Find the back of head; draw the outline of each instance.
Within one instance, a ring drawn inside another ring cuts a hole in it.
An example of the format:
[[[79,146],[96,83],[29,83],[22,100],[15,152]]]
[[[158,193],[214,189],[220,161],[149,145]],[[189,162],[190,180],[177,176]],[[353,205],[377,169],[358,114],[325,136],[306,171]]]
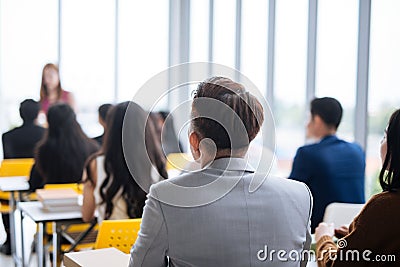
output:
[[[108,103],[106,104],[102,104],[98,109],[99,117],[105,122],[106,122],[106,118],[109,110],[111,109],[113,105]]]
[[[341,121],[343,110],[341,105],[339,101],[333,98],[329,97],[325,97],[321,98],[316,98],[312,100],[310,106],[311,106],[310,110],[312,116],[318,115],[325,123],[328,127],[337,129],[339,126]]]
[[[177,134],[175,130],[173,116],[169,112],[165,111],[159,111],[159,116],[162,120],[162,128],[160,129],[161,133],[161,138],[160,138],[163,151],[164,152],[166,156],[167,155],[171,153],[179,153],[181,152],[181,148]]]
[[[111,201],[120,188],[123,187],[123,196],[127,203],[128,209],[128,215],[132,218],[141,216],[143,209],[146,194],[137,183],[138,179],[142,180],[146,179],[150,185],[151,181],[151,162],[157,166],[159,173],[167,178],[164,166],[165,164],[160,156],[161,151],[151,149],[156,139],[153,129],[153,133],[154,140],[147,140],[147,126],[153,126],[152,123],[146,123],[147,118],[147,114],[140,106],[133,102],[124,102],[112,107],[107,117],[107,126],[103,148],[105,157],[105,169],[107,178],[101,187],[101,194],[102,198],[106,204],[106,218],[111,215],[113,207]]]
[[[53,105],[49,108],[47,117],[48,121],[48,130],[46,136],[42,139],[38,145],[35,159],[41,173],[44,177],[50,176],[68,179],[80,180],[84,164],[88,156],[96,151],[98,147],[95,142],[90,139],[85,135],[76,119],[76,115],[70,106],[63,103]]]
[[[104,148],[106,154],[113,150],[114,157],[122,157],[123,161],[128,160],[132,161],[128,163],[129,167],[136,166],[131,168],[131,171],[135,172],[139,172],[143,170],[144,165],[140,165],[140,161],[146,162],[149,158],[151,163],[155,165],[160,175],[166,178],[167,174],[165,170],[165,160],[162,154],[160,143],[157,137],[156,131],[153,122],[149,117],[147,112],[136,103],[127,101],[119,104],[112,108],[107,119],[107,123],[109,129],[106,130]],[[132,152],[134,156],[130,157]]]
[[[49,137],[60,137],[60,135],[67,135],[67,137],[74,138],[70,134],[75,135],[79,132],[80,127],[76,120],[76,116],[74,110],[67,104],[63,103],[59,103],[54,105],[49,108],[47,116],[48,124],[48,131]]]
[[[27,99],[22,102],[21,102],[19,110],[21,118],[23,119],[24,123],[31,122],[32,122],[37,118],[40,108],[40,104],[32,99]]]
[[[398,159],[400,158],[400,109],[398,109],[390,117],[388,126],[386,132],[386,155],[384,155],[384,160],[382,168],[380,174],[379,178],[382,189],[386,191],[399,190],[400,188],[400,163]]]
[[[226,149],[237,149],[246,148],[251,141],[255,138],[260,129],[264,119],[263,108],[259,101],[244,88],[244,86],[227,78],[221,77],[213,77],[199,84],[198,88],[195,94],[192,106],[192,127],[194,131],[200,134],[201,138],[209,138],[215,143],[217,150]]]

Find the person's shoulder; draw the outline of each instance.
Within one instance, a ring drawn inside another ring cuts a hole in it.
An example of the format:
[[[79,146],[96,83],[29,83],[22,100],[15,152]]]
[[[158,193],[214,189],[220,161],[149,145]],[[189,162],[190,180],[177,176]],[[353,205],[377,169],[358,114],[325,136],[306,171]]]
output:
[[[64,95],[68,95],[73,94],[69,91],[64,89],[62,89],[61,94]]]
[[[369,221],[373,220],[378,217],[382,216],[382,218],[386,216],[390,213],[393,216],[399,217],[393,211],[397,209],[400,204],[400,192],[382,192],[371,197],[364,206],[359,215],[362,221]]]
[[[19,131],[20,131],[21,127],[16,127],[12,129],[4,133],[3,133],[2,137],[3,135],[3,139],[13,138],[11,137],[14,135]]]
[[[274,186],[278,186],[281,188],[286,188],[292,190],[307,190],[308,192],[308,188],[306,184],[302,182],[296,180],[278,177],[276,176],[268,176],[265,182],[267,183],[274,184]]]
[[[290,196],[290,198],[300,203],[304,203],[307,205],[312,202],[312,195],[310,190],[306,184],[302,182],[286,178],[282,178],[274,176],[268,176],[260,188],[260,193],[266,192],[269,194],[274,194],[278,196]]]
[[[169,186],[171,183],[179,186],[183,186],[189,184],[191,179],[196,179],[201,171],[200,169],[199,171],[195,171],[186,173],[183,173],[175,177],[160,181],[156,183],[151,186],[154,190],[161,190]]]
[[[308,144],[302,146],[297,149],[296,153],[297,157],[306,157],[311,156],[315,154],[315,152],[320,150],[321,145],[318,141],[318,143]]]
[[[324,140],[317,140],[317,141],[307,144],[304,145],[298,148],[298,151],[304,152],[317,150],[321,148],[320,147],[324,146],[326,144],[322,141]]]
[[[336,142],[347,146],[355,149],[363,151],[362,150],[362,149],[361,145],[355,142],[350,142],[340,138],[338,138],[337,137]]]
[[[12,132],[13,133],[15,129],[12,129],[8,131],[3,133],[2,136],[3,139],[8,138],[11,134],[12,136]]]
[[[400,192],[397,191],[393,192],[385,191],[380,193],[379,193],[372,196],[366,204],[372,206],[379,205],[382,203],[391,202],[395,202],[400,203]]]
[[[43,127],[38,125],[34,125],[33,124],[32,129],[38,133],[44,133],[46,130],[47,129]]]

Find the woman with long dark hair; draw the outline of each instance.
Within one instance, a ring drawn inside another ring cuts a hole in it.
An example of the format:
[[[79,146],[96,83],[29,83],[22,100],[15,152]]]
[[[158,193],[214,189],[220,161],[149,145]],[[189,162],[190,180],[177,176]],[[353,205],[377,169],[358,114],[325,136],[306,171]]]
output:
[[[381,143],[381,157],[383,165],[380,174],[379,179],[383,192],[373,196],[366,204],[361,212],[353,221],[349,227],[342,227],[335,230],[333,225],[329,225],[325,223],[320,223],[315,232],[317,243],[317,250],[318,266],[399,266],[400,254],[400,217],[399,213],[400,201],[400,109],[393,112]],[[337,246],[332,240],[334,234],[344,236]],[[357,258],[353,258],[356,254]]]
[[[54,183],[56,184],[80,182],[84,165],[89,156],[98,150],[98,146],[95,141],[91,140],[85,135],[76,119],[76,115],[70,106],[64,103],[52,105],[48,112],[48,131],[44,137],[37,146],[35,154],[35,164],[31,172],[31,176],[29,181],[31,191],[42,187],[46,184]]]
[[[143,209],[146,197],[146,192],[141,188],[144,186],[142,182],[149,186],[153,181],[159,180],[159,175],[167,179],[167,174],[165,170],[165,159],[162,154],[160,145],[156,137],[154,128],[152,123],[148,123],[148,117],[146,112],[138,105],[132,102],[124,102],[117,105],[110,110],[107,119],[107,125],[102,150],[101,152],[93,156],[88,162],[83,179],[86,181],[84,185],[84,197],[82,211],[82,217],[84,221],[90,221],[94,216],[95,210],[98,209],[98,220],[109,219],[118,219],[137,218],[142,216]],[[133,156],[129,156],[126,150],[130,150]]]

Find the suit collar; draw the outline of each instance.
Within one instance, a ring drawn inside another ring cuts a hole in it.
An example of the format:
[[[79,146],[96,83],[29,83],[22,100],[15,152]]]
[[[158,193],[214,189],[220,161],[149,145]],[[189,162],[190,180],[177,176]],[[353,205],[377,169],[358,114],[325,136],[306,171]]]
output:
[[[324,137],[323,137],[320,142],[334,141],[338,139],[336,135],[328,135]]]
[[[225,170],[232,171],[242,171],[255,172],[254,168],[249,165],[249,164],[245,159],[241,158],[225,157],[227,158],[222,158],[216,159],[210,164],[208,168],[213,169]]]

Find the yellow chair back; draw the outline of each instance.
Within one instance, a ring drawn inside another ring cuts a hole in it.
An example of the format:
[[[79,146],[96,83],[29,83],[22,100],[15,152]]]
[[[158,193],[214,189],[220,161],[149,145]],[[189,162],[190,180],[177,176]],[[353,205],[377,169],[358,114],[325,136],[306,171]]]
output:
[[[125,253],[129,253],[132,247],[136,240],[138,233],[140,229],[141,219],[127,219],[123,220],[104,220],[99,227],[99,230],[95,245],[95,249],[114,247]]]
[[[11,176],[25,176],[29,177],[32,166],[34,163],[34,159],[30,158],[25,158],[27,159],[5,159],[1,162],[0,171],[0,177]]]
[[[167,171],[174,170],[184,170],[188,163],[191,162],[191,157],[189,154],[185,153],[172,153],[167,155],[166,168]]]
[[[2,177],[17,176],[24,176],[29,177],[32,166],[34,163],[34,159],[30,158],[25,158],[23,159],[5,159],[1,162],[0,169],[0,178]],[[9,200],[10,198],[10,193],[6,192],[0,192],[0,199],[3,200]],[[9,209],[8,205],[3,205],[3,207],[1,210],[2,213],[6,213],[10,210]]]

